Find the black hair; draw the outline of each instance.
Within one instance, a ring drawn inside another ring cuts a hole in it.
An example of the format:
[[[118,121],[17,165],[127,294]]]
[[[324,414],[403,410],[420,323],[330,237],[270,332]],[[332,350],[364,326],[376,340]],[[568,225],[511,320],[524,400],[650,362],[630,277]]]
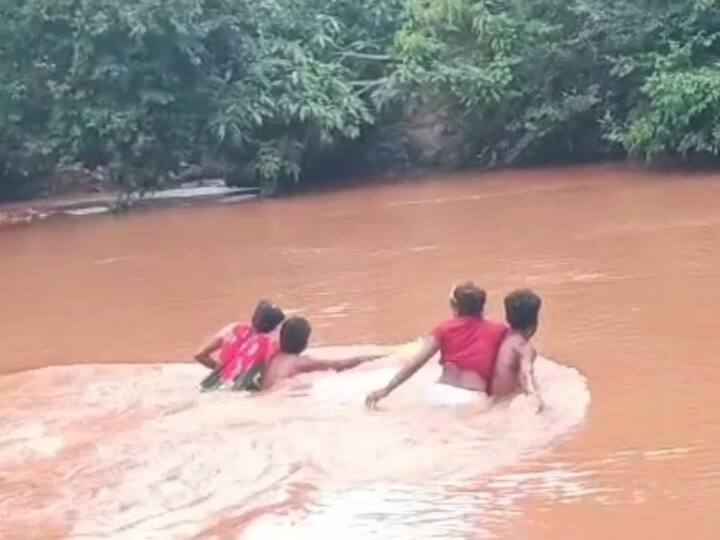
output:
[[[542,302],[540,297],[532,291],[524,289],[515,291],[506,296],[505,300],[506,320],[513,330],[523,331],[537,326],[539,313]]]
[[[486,295],[485,291],[479,288],[472,282],[467,282],[456,285],[453,289],[451,295],[451,299],[459,317],[477,317],[482,315],[484,310],[486,299]]]
[[[252,319],[252,326],[257,332],[264,333],[269,333],[276,329],[277,327],[285,318],[283,311],[277,306],[267,301],[263,300],[258,303],[255,309]]]
[[[289,317],[283,324],[280,333],[280,347],[283,352],[291,354],[300,354],[306,349],[312,329],[308,320],[302,317]]]

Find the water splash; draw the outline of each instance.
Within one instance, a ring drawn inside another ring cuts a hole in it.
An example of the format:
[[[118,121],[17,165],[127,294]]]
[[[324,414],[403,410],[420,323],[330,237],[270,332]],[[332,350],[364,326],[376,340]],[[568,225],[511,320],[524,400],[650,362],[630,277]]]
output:
[[[503,485],[503,470],[548,449],[583,423],[590,398],[585,379],[575,370],[544,359],[538,361],[537,374],[548,410],[539,417],[528,398],[489,408],[482,403],[440,408],[424,401],[425,391],[437,374],[429,367],[389,398],[383,410],[372,414],[361,407],[364,394],[391,377],[401,354],[366,369],[342,374],[307,376],[265,396],[251,397],[228,393],[199,394],[196,390],[201,368],[191,365],[89,365],[51,368],[0,378],[4,394],[0,412],[5,420],[0,427],[0,512],[14,518],[0,525],[0,537],[41,535],[43,528],[69,538],[289,538],[330,537],[359,538],[481,538],[520,512],[518,503],[528,488],[539,483],[536,477],[507,476]],[[560,474],[543,480],[545,487],[571,493],[587,479]],[[326,357],[373,352],[377,347],[327,348],[315,352]]]

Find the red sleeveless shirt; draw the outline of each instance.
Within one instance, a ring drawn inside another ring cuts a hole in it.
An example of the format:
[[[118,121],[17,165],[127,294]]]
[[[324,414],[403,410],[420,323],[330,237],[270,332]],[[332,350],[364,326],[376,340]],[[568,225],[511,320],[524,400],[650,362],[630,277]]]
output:
[[[507,326],[489,321],[483,318],[469,317],[456,317],[441,324],[433,330],[432,334],[440,346],[441,355],[440,364],[452,364],[464,371],[477,372],[490,385],[493,377],[496,359],[501,344],[508,330]]]
[[[257,332],[250,325],[236,324],[228,328],[223,339],[223,344],[220,350],[219,358],[221,366],[221,376],[223,383],[231,383],[240,375],[246,372],[259,363],[264,363],[271,359],[277,351],[278,345],[269,335]]]

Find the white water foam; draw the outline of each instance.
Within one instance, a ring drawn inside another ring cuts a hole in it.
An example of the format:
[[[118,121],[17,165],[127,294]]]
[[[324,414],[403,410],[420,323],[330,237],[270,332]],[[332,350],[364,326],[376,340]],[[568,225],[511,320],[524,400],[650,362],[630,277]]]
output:
[[[502,471],[544,451],[576,429],[584,419],[590,398],[586,382],[576,370],[542,358],[537,361],[537,375],[547,409],[538,417],[532,400],[522,399],[489,408],[469,406],[438,408],[422,401],[436,374],[429,366],[385,401],[381,411],[367,412],[361,405],[366,393],[387,381],[408,349],[367,368],[340,374],[310,375],[268,395],[251,397],[225,392],[199,394],[196,387],[204,372],[198,366],[173,364],[160,366],[90,365],[51,368],[0,378],[4,394],[0,407],[0,513],[14,518],[0,526],[0,538],[38,536],[38,524],[63,530],[69,538],[169,539],[202,538],[284,539],[325,538],[483,538],[494,525],[517,514],[524,487],[538,480],[508,477],[511,487],[489,484],[502,481]],[[316,354],[327,357],[368,354],[378,347],[319,349]],[[583,482],[559,472],[563,491],[573,492],[568,483]]]

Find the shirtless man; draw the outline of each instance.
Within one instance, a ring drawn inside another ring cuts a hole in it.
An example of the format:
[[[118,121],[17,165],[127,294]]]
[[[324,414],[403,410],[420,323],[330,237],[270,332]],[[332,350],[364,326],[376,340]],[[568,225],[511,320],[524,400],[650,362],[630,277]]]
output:
[[[521,392],[527,395],[535,395],[539,401],[540,409],[544,408],[543,403],[538,393],[534,373],[534,364],[537,354],[533,345],[530,340],[535,335],[539,323],[538,318],[541,305],[541,300],[539,296],[530,290],[517,290],[508,295],[505,299],[506,320],[510,329],[499,350],[491,387],[493,396],[499,398],[505,398],[516,395]]]
[[[316,371],[328,371],[333,370],[338,372],[350,369],[383,356],[384,355],[361,356],[339,360],[322,360],[300,355],[307,347],[311,331],[311,324],[304,317],[291,317],[284,322],[280,331],[280,350],[266,365],[261,377],[260,386],[262,390],[266,390],[282,381],[304,373]]]

